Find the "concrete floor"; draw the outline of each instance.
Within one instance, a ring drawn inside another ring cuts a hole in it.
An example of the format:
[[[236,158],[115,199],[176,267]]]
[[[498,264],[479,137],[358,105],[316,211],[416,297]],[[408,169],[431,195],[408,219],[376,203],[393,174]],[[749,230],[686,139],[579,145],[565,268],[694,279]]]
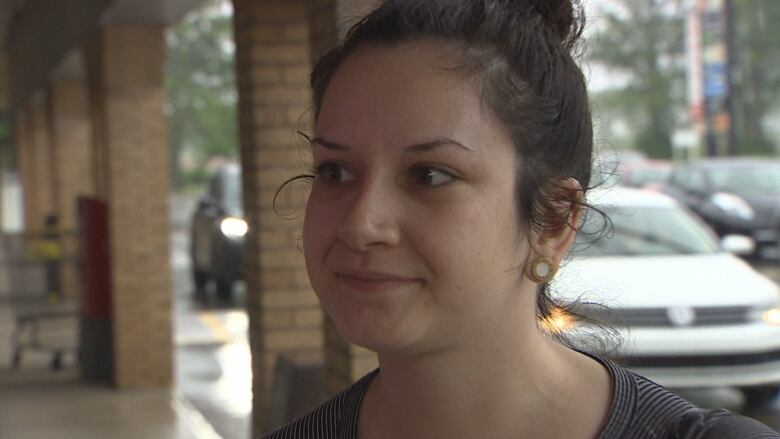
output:
[[[179,385],[167,390],[119,391],[108,386],[92,385],[80,380],[73,355],[65,356],[63,369],[57,372],[50,369],[51,355],[45,352],[25,351],[22,366],[17,370],[11,370],[12,351],[9,341],[14,327],[14,317],[10,305],[0,293],[0,438],[5,439],[76,439],[130,438],[171,439],[224,439],[215,430],[212,425],[186,396]],[[195,325],[187,325],[190,329],[189,335],[197,334]],[[75,331],[67,331],[75,338]],[[188,205],[194,202],[186,199]]]
[[[49,368],[51,356],[46,353],[27,352],[20,370],[10,369],[11,354],[7,343],[0,343],[0,438],[14,439],[19,438],[29,439],[70,438],[88,439],[107,438],[214,439],[219,438],[199,412],[174,390],[118,391],[109,387],[87,384],[80,380],[72,358],[66,357],[63,370],[54,371]],[[11,312],[7,304],[0,303],[0,339],[8,340],[13,323]]]

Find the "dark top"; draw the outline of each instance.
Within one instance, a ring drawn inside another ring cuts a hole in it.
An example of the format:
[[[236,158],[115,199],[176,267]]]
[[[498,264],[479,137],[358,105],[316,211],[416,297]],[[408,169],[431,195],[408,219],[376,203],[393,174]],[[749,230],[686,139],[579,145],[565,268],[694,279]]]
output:
[[[648,379],[620,367],[605,358],[591,356],[607,368],[614,384],[614,392],[607,421],[598,439],[652,439],[656,438],[683,439],[749,439],[780,438],[779,434],[757,421],[722,409],[701,409]],[[361,402],[371,381],[380,371],[376,369],[345,390],[316,409],[287,425],[261,438],[266,439],[309,438],[324,439],[357,439],[358,414]]]

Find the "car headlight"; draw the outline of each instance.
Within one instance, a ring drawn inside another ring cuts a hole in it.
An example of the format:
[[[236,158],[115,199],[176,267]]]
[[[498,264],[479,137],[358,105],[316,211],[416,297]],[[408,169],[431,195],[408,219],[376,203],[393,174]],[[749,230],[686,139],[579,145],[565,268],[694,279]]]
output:
[[[764,311],[761,315],[763,321],[770,325],[775,326],[780,326],[780,307],[775,307]]]
[[[770,307],[764,307],[756,308],[750,313],[750,317],[752,321],[761,321],[772,326],[780,326],[780,304]]]
[[[755,212],[745,200],[738,196],[733,194],[723,192],[719,192],[712,195],[711,199],[712,203],[722,210],[727,213],[749,221],[755,217]]]
[[[248,230],[248,226],[245,220],[240,218],[232,217],[227,217],[222,220],[220,224],[220,230],[226,237],[235,239],[244,237]]]

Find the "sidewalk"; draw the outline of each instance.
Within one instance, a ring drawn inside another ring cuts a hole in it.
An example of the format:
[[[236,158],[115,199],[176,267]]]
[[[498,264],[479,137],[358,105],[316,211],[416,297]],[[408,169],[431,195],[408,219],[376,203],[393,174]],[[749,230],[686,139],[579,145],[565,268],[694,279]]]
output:
[[[109,387],[85,383],[80,380],[72,359],[67,358],[64,370],[54,371],[49,369],[49,359],[47,355],[30,353],[19,370],[10,370],[11,355],[7,341],[14,325],[8,305],[0,303],[0,438],[49,439],[135,438],[166,439],[218,439],[219,437],[198,411],[173,390],[120,391]]]

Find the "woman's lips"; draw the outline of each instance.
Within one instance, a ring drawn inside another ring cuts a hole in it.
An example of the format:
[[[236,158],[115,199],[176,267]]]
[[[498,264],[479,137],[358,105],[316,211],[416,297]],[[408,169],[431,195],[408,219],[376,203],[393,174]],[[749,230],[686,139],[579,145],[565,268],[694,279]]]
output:
[[[338,272],[337,277],[343,284],[355,290],[362,292],[376,292],[395,289],[418,283],[420,279],[411,278],[384,273],[372,272]]]

